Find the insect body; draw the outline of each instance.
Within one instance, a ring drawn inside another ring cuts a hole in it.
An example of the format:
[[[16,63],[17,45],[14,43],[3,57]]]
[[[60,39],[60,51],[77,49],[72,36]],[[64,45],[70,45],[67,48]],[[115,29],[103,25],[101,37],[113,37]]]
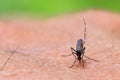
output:
[[[75,49],[71,47],[72,54],[66,55],[62,55],[64,56],[68,56],[73,55],[75,57],[75,61],[73,63],[70,67],[70,68],[74,66],[75,63],[79,61],[79,64],[80,62],[83,66],[84,67],[83,61],[83,57],[85,57],[92,60],[97,61],[99,61],[94,59],[93,59],[84,55],[85,51],[85,47],[84,47],[86,36],[86,24],[85,19],[83,19],[85,27],[84,28],[84,39],[78,39],[77,42],[76,47],[76,51]]]
[[[71,47],[72,55],[74,55],[75,59],[74,63],[72,63],[74,64],[69,67],[71,67],[78,61],[83,64],[84,67],[83,60],[83,58],[85,50],[84,43],[83,45],[83,41],[84,40],[80,39],[78,41],[77,39],[76,51],[75,49]]]

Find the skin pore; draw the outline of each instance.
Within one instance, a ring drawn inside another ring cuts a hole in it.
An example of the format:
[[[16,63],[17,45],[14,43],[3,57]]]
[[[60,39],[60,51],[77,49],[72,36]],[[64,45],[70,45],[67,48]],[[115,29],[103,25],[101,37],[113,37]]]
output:
[[[1,69],[3,65],[7,59],[16,48],[18,48],[17,49],[14,54],[8,61],[6,65],[0,73],[0,80],[34,80],[32,79],[37,80],[39,79],[44,80],[50,80],[48,79],[55,80],[89,80],[119,80],[120,78],[119,76],[120,72],[120,46],[119,44],[120,40],[119,36],[120,34],[119,29],[120,31],[120,16],[117,14],[112,13],[103,11],[86,11],[88,12],[79,13],[71,15],[44,20],[27,19],[21,18],[4,19],[0,20],[0,37],[1,35],[0,42],[0,67]],[[85,55],[91,57],[91,58],[99,60],[99,62],[95,62],[90,60],[86,58],[83,59],[86,67],[82,69],[81,64],[77,63],[71,68],[67,67],[72,64],[74,60],[74,56],[67,57],[63,57],[60,55],[66,55],[71,53],[70,47],[71,49],[71,47],[75,48],[76,44],[76,42],[79,38],[83,38],[83,34],[84,26],[82,19],[83,17],[85,18],[87,25],[87,37],[85,46],[86,48]]]

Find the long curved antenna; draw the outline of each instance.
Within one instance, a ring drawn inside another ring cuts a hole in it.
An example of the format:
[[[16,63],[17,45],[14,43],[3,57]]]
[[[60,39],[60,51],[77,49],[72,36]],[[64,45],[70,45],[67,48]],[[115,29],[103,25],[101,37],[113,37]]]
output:
[[[84,44],[86,40],[86,22],[84,18],[83,17],[84,27]]]

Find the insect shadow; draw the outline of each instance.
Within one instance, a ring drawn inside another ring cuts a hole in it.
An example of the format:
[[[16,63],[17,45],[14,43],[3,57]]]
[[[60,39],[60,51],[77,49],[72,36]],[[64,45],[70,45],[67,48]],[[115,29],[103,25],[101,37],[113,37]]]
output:
[[[85,57],[91,60],[99,62],[98,61],[100,60],[96,60],[84,55],[85,51],[85,47],[84,46],[86,38],[86,23],[85,19],[83,19],[84,23],[84,27],[85,25],[84,30],[84,39],[79,39],[77,40],[76,51],[75,49],[71,47],[72,54],[67,55],[63,55],[61,56],[65,57],[73,55],[75,58],[75,60],[71,66],[68,67],[72,68],[75,64],[75,63],[79,61],[79,63],[83,65],[84,68],[85,66],[83,61],[83,57]]]

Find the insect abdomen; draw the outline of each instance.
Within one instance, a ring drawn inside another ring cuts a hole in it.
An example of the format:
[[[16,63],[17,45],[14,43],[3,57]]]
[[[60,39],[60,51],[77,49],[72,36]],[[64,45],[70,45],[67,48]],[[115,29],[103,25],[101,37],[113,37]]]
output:
[[[84,40],[80,39],[78,41],[77,39],[76,51],[81,51],[83,48],[83,41]]]

